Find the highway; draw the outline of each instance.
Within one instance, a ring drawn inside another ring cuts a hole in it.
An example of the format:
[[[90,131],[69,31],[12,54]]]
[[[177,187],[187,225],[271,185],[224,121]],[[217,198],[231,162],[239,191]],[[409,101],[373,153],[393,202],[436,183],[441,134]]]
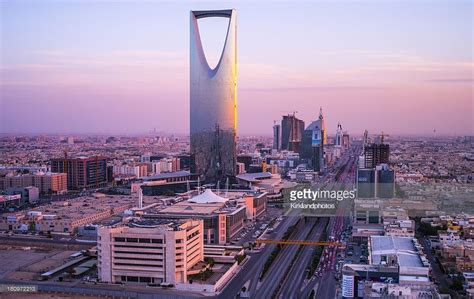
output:
[[[298,250],[301,245],[283,245],[282,249],[263,278],[256,294],[256,298],[272,298],[283,280],[291,262],[298,252]],[[298,225],[295,231],[289,239],[294,240],[305,240],[315,224],[316,224],[316,218],[306,218],[306,221],[302,220]]]
[[[302,250],[298,251],[299,245],[288,245],[283,247],[283,250],[279,253],[258,289],[256,293],[252,293],[251,298],[303,298],[308,295],[311,290],[320,277],[315,277],[309,284],[309,289],[305,284],[306,267],[310,264],[314,247],[307,246],[303,246]],[[352,189],[353,176],[356,159],[354,155],[350,156],[351,151],[347,151],[346,155],[342,157],[332,171],[324,176],[321,180],[322,184],[329,185],[326,190],[339,190],[340,187],[348,187]],[[312,226],[307,224],[304,228],[298,227],[303,232],[290,239],[307,240],[318,240],[329,219],[330,222],[329,227],[330,235],[335,236],[343,230],[344,224],[342,215],[351,209],[352,200],[346,200],[341,203],[338,208],[336,217],[324,218],[316,224],[316,229],[311,231]],[[336,254],[334,248],[329,251],[326,247],[325,253],[328,255],[327,261],[318,268],[320,276],[323,271],[330,271],[334,266]],[[333,279],[327,279],[328,285],[332,285],[331,289],[335,291],[335,281],[333,275],[325,275]],[[328,293],[329,297],[317,297],[320,298],[332,298],[335,296]],[[290,264],[297,254],[295,262]],[[275,291],[279,291],[276,297]],[[331,177],[334,181],[330,182]],[[327,262],[333,259],[335,259],[331,262]],[[337,187],[336,184],[342,185]]]
[[[307,273],[306,270],[310,264],[316,247],[314,246],[303,246],[302,250],[297,259],[289,271],[287,272],[286,277],[282,285],[279,293],[277,297],[280,298],[297,298],[300,293],[300,287],[302,283],[306,278]],[[307,240],[319,240],[328,221],[328,218],[320,218],[317,224],[308,236]]]
[[[242,288],[247,281],[251,282],[249,289],[252,298],[256,288],[258,279],[265,263],[273,250],[277,246],[274,244],[266,244],[263,248],[261,252],[249,254],[249,259],[241,269],[224,288],[217,297],[222,299],[233,298],[240,292]],[[289,227],[295,224],[298,218],[291,215],[286,216],[270,237],[277,239],[281,239]]]
[[[317,286],[316,297],[314,298],[322,298],[324,299],[335,298],[336,294],[335,266],[337,257],[337,247],[325,247],[319,264],[315,274],[308,282],[301,294],[301,298],[308,298],[312,290]],[[328,229],[328,236],[335,241],[341,241],[340,238],[342,231],[351,223],[350,216],[352,208],[352,200],[343,200],[339,205],[335,216],[330,218]],[[336,183],[341,183],[342,187],[350,189],[354,188],[355,177],[355,173],[357,165],[357,159],[358,153],[356,148],[356,154],[348,158],[344,164],[344,168],[338,178],[338,182],[334,181],[332,184],[332,188],[336,187]]]

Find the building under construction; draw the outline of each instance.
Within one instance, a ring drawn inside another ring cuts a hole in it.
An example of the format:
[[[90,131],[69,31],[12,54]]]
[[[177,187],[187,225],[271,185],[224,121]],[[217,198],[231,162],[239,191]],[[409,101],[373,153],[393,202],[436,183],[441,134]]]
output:
[[[366,145],[364,149],[365,163],[364,167],[369,169],[374,168],[378,165],[381,164],[388,164],[389,162],[390,151],[389,148],[389,144],[382,144],[384,143],[379,144],[373,143],[374,144],[370,144]]]
[[[297,118],[294,113],[291,115],[284,115],[281,124],[281,149],[290,151],[299,152],[300,146],[301,141],[302,141],[305,124],[304,121]]]

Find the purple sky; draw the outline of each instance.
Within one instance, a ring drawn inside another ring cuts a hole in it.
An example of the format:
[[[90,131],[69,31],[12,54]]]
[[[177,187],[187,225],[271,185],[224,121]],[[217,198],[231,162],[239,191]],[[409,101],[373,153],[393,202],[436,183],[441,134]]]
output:
[[[350,133],[361,134],[365,128],[371,133],[385,132],[391,134],[424,134],[457,135],[474,134],[473,75],[473,1],[327,1],[312,3],[301,2],[227,3],[166,2],[32,1],[1,1],[0,81],[0,133],[139,133],[153,130],[187,134],[189,127],[189,10],[194,9],[236,8],[238,13],[238,134],[270,134],[274,120],[280,120],[282,114],[298,111],[297,115],[308,124],[316,118],[322,105],[330,135],[334,133],[338,122]],[[225,32],[225,19],[205,19],[201,26],[205,46],[210,61],[218,56]]]

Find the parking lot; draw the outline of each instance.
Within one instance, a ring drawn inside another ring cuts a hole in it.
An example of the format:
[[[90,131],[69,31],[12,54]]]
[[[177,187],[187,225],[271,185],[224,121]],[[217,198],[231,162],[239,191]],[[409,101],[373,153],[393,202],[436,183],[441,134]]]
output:
[[[2,245],[0,248],[0,259],[8,262],[3,264],[0,271],[0,279],[31,280],[37,280],[41,273],[58,266],[64,262],[75,251],[63,250],[58,250],[41,247],[12,246]]]

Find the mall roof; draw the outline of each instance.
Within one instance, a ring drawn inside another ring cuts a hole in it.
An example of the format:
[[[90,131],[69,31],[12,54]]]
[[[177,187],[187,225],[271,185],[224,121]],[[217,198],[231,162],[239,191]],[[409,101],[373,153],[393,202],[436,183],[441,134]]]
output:
[[[228,201],[228,199],[220,196],[216,194],[210,189],[206,189],[203,193],[191,198],[187,200],[188,202],[197,203],[224,203]]]
[[[261,172],[257,173],[245,173],[237,175],[237,178],[243,180],[251,182],[257,182],[262,179],[268,179],[272,177],[272,174],[268,172]]]

